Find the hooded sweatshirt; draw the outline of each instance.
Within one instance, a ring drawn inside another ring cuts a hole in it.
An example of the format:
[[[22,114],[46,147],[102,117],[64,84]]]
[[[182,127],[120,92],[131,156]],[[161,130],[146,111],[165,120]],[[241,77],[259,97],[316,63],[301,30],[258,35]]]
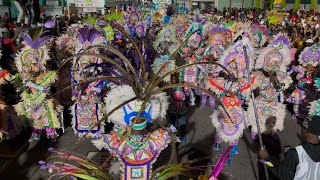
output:
[[[312,144],[307,142],[303,142],[301,145],[295,148],[292,148],[287,151],[284,160],[278,165],[273,166],[275,167],[270,168],[270,170],[273,174],[277,176],[282,180],[291,180],[295,179],[298,173],[297,170],[298,165],[302,166],[301,165],[310,158],[314,163],[320,163],[320,144]],[[307,156],[303,159],[299,160],[299,156],[297,150],[298,147],[302,147],[307,154]],[[320,170],[317,172],[312,174],[317,174],[317,176],[315,177],[306,177],[302,179],[308,178],[306,179],[315,179],[319,178],[320,174]],[[310,171],[312,169],[305,169],[309,167],[300,167],[300,169],[303,169],[307,171],[309,170]],[[272,162],[271,158],[266,160]]]

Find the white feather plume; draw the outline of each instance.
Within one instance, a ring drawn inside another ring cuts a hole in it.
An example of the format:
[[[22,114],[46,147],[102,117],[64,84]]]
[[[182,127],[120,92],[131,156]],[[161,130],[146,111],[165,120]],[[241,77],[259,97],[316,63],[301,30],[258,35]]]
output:
[[[131,86],[127,85],[124,85],[120,86],[114,86],[114,88],[110,90],[107,96],[104,100],[105,104],[106,104],[105,109],[107,115],[110,112],[116,107],[128,100],[136,96]],[[169,103],[168,101],[168,97],[164,91],[153,96],[148,100],[151,104],[152,109],[151,110],[151,118],[154,120],[159,118],[161,119],[165,118]],[[108,121],[109,121],[120,124],[126,126],[124,119],[125,114],[122,108],[120,108],[113,113],[108,117]]]

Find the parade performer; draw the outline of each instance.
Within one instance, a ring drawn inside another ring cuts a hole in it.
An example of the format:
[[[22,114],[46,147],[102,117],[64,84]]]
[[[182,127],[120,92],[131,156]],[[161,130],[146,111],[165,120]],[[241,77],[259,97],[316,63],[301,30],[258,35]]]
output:
[[[243,100],[246,100],[250,92],[250,81],[251,81],[252,86],[255,86],[255,76],[251,76],[249,81],[247,78],[247,73],[251,73],[253,66],[254,48],[250,44],[249,38],[243,37],[241,41],[239,41],[234,45],[228,48],[220,59],[219,62],[225,66],[233,75],[226,79],[227,78],[222,77],[208,78],[208,85],[210,89],[217,94],[217,96],[221,98],[222,104],[224,108],[220,107],[211,115],[212,122],[216,129],[216,136],[215,149],[220,149],[220,145],[222,141],[229,143],[230,146],[233,146],[235,152],[237,153],[237,148],[238,140],[241,136],[244,128],[244,122],[245,118],[244,111],[241,104],[242,104]],[[245,45],[249,56],[249,62],[246,62],[243,47]],[[225,109],[227,113],[223,110]]]
[[[91,127],[97,123],[101,119],[103,115],[102,108],[102,104],[100,94],[103,88],[107,83],[104,81],[98,81],[84,84],[86,85],[77,84],[81,81],[86,79],[90,75],[93,77],[97,77],[102,69],[88,66],[91,64],[99,64],[102,62],[99,58],[93,57],[84,56],[74,58],[71,75],[72,81],[71,83],[75,85],[72,93],[72,97],[75,102],[70,108],[73,116],[72,122],[73,128],[76,134],[81,137],[84,134],[91,129]],[[75,54],[80,53],[85,50],[89,46],[105,44],[105,38],[94,28],[88,26],[91,26],[87,24],[82,28],[80,28],[77,34],[77,38],[75,44]],[[104,131],[104,122],[93,128],[87,136],[94,137],[99,137]],[[92,49],[88,52],[93,53],[99,50]]]
[[[294,91],[287,99],[288,102],[294,104],[294,114],[293,118],[297,118],[299,120],[303,120],[308,118],[310,113],[309,110],[310,103],[319,99],[320,99],[320,96],[317,90],[320,74],[318,66],[320,62],[320,53],[319,46],[316,44],[310,47],[306,47],[301,53],[298,60],[301,66],[296,66],[292,68],[292,71],[298,72],[296,78],[298,82]]]
[[[199,23],[194,23],[189,26],[189,27],[186,34],[185,33],[185,38],[186,40],[184,45],[180,48],[179,52],[183,59],[185,60],[186,64],[189,64],[197,62],[201,60],[205,50],[204,45],[204,39],[202,35],[202,25]],[[199,79],[198,80],[199,76],[198,77],[199,72],[197,66],[190,66],[192,67],[188,67],[181,71],[180,77],[180,81],[189,84],[198,85]],[[184,89],[186,95],[190,97],[190,105],[193,106],[195,105],[195,95],[194,91],[190,88],[186,86]]]
[[[122,165],[121,170],[121,179],[148,179],[151,174],[152,165],[156,160],[162,150],[167,147],[168,143],[172,140],[167,131],[163,129],[159,129],[152,132],[147,132],[146,129],[148,123],[151,119],[164,118],[168,107],[168,98],[165,93],[160,93],[149,100],[149,101],[135,124],[134,123],[135,118],[142,107],[142,101],[136,100],[124,106],[110,116],[109,120],[114,123],[119,124],[125,127],[132,125],[132,130],[130,135],[126,136],[125,135],[117,136],[115,131],[110,133],[111,134],[104,135],[101,139],[92,141],[98,149],[106,148],[114,155],[118,158]],[[110,91],[105,99],[106,107],[106,111],[109,112],[117,106],[136,95],[130,86],[122,85],[124,86],[118,86]]]
[[[26,117],[30,121],[33,131],[30,141],[39,140],[42,129],[46,131],[47,138],[54,140],[57,138],[57,134],[56,129],[61,127],[63,109],[53,98],[49,97],[50,87],[57,79],[56,71],[50,71],[46,70],[46,62],[50,59],[48,49],[45,44],[53,37],[44,35],[42,29],[38,29],[32,37],[26,33],[22,35],[24,47],[17,54],[15,61],[16,66],[19,73],[19,79],[23,84],[21,96],[21,102],[14,106],[18,115]]]
[[[260,123],[260,130],[263,134],[267,129],[266,124],[268,118],[272,117],[276,117],[276,122],[272,130],[274,131],[283,129],[285,116],[286,115],[285,110],[286,107],[283,103],[284,99],[283,95],[283,91],[287,89],[292,82],[291,78],[287,72],[287,66],[290,65],[291,60],[290,55],[290,43],[288,37],[282,34],[278,34],[278,35],[274,37],[272,41],[270,41],[269,45],[261,50],[257,60],[256,61],[255,67],[258,71],[254,72],[256,75],[259,88],[257,89],[260,91],[257,97],[255,97],[256,105],[256,110],[254,107],[252,102],[250,100],[248,107],[247,116],[246,120],[248,121],[246,125],[251,127],[252,134],[254,138],[258,134],[256,120],[254,115],[254,111],[257,111],[258,115],[258,119]]]
[[[129,77],[128,81],[135,79],[134,84],[123,81],[121,85],[116,84],[112,86],[105,99],[105,110],[107,114],[114,112],[108,116],[108,121],[113,122],[116,126],[114,130],[98,139],[92,141],[95,146],[99,149],[107,148],[111,153],[111,154],[118,158],[121,164],[121,168],[120,172],[121,178],[125,180],[130,179],[137,179],[146,180],[150,178],[152,171],[152,165],[156,160],[162,150],[166,148],[171,139],[167,130],[161,128],[148,133],[146,129],[148,124],[157,120],[165,118],[169,104],[167,94],[158,89],[159,88],[145,82],[147,77],[143,75],[141,80],[137,79],[138,75],[135,73],[144,73],[145,69],[140,65],[140,70],[136,71],[131,64],[128,64],[129,60],[121,56],[121,58],[129,69],[129,74],[120,68],[121,72],[127,74],[123,76]],[[144,64],[143,60],[139,58],[140,64]],[[157,91],[153,96],[149,93]],[[132,42],[134,48],[136,48],[135,42]],[[113,53],[119,53],[116,49]],[[138,98],[142,96],[147,98]],[[119,105],[119,108],[115,110]]]
[[[171,55],[170,48],[171,50],[173,49],[177,39],[176,36],[174,26],[167,26],[159,32],[159,33],[156,40],[153,45],[154,49],[156,49],[158,53],[158,55],[154,60],[154,62],[152,66],[153,68],[154,73],[156,73],[161,69],[164,64],[168,63],[170,64],[166,65],[159,75],[160,77],[173,70],[174,70],[175,66],[175,61],[174,61],[170,59]],[[164,80],[168,83],[170,81],[170,77],[166,77]]]
[[[168,116],[171,122],[171,124],[170,128],[173,133],[179,132],[181,141],[184,142],[186,141],[186,115],[187,111],[186,102],[186,97],[185,93],[181,87],[176,87],[178,88],[173,88],[169,90],[168,94],[170,95],[170,103],[169,107]],[[171,84],[175,84],[179,82],[179,74],[175,74],[171,76]],[[178,127],[179,131],[178,131],[176,127]]]

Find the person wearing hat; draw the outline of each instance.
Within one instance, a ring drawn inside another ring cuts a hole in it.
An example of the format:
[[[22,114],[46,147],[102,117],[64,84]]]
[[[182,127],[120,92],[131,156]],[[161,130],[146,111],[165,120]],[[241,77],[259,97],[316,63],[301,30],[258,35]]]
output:
[[[313,45],[314,41],[311,39],[307,39],[309,40],[305,41],[307,47],[311,47]]]
[[[320,143],[319,139],[320,133],[320,116],[314,116],[305,120],[300,123],[302,129],[301,134],[302,140],[302,144],[294,148],[287,149],[284,160],[278,165],[273,165],[268,153],[265,149],[259,150],[259,157],[265,160],[261,162],[270,162],[266,165],[272,173],[278,177],[283,180],[293,180],[291,179],[300,180],[318,180],[320,176]]]

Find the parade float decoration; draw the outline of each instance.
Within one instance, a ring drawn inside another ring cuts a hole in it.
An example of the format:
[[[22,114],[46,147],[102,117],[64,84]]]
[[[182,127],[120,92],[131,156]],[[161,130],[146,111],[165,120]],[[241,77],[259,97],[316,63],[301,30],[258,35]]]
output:
[[[256,81],[256,77],[250,75],[251,71],[253,67],[254,53],[254,48],[252,47],[248,38],[244,37],[234,45],[228,48],[220,59],[219,62],[224,65],[225,68],[229,70],[233,75],[228,78],[222,77],[209,77],[207,81],[209,88],[214,92],[215,92],[222,102],[222,106],[219,106],[217,110],[211,115],[212,122],[215,127],[217,132],[216,136],[215,149],[220,149],[220,145],[222,141],[229,143],[230,147],[231,145],[237,153],[237,148],[238,140],[241,136],[245,127],[244,124],[245,117],[244,110],[241,105],[242,101],[247,99],[250,92],[250,88],[255,88]],[[247,50],[249,59],[247,63],[246,61],[243,46],[245,46]]]
[[[256,75],[259,88],[259,95],[255,99],[256,103],[256,108],[254,108],[253,102],[249,102],[247,114],[247,126],[251,126],[252,136],[255,137],[258,133],[255,114],[254,116],[254,111],[256,111],[258,115],[258,119],[260,123],[260,131],[263,133],[266,129],[267,120],[275,116],[276,121],[274,125],[273,131],[279,130],[279,131],[283,130],[285,115],[285,111],[286,107],[283,103],[284,100],[283,95],[283,91],[287,89],[292,82],[291,78],[287,72],[287,66],[290,65],[291,60],[290,51],[290,43],[288,37],[282,34],[278,34],[278,35],[274,37],[272,41],[270,41],[269,45],[261,50],[255,65],[255,69],[259,71],[254,72]]]
[[[18,115],[26,118],[30,121],[33,131],[30,141],[39,140],[42,129],[46,131],[47,138],[54,140],[57,138],[56,128],[61,128],[61,124],[63,121],[62,113],[63,109],[53,98],[49,96],[50,92],[50,87],[57,79],[56,71],[46,69],[46,64],[49,59],[48,48],[45,44],[49,42],[52,37],[44,34],[43,28],[38,28],[32,37],[26,33],[21,36],[24,40],[23,47],[15,59],[15,63],[18,71],[19,78],[24,86],[19,89],[22,91],[21,95],[21,101],[14,107]]]
[[[90,128],[94,125],[101,119],[103,115],[102,108],[103,103],[102,103],[100,95],[101,92],[106,83],[105,81],[99,80],[95,82],[91,82],[86,84],[79,84],[79,82],[86,79],[90,75],[93,77],[97,77],[103,70],[102,66],[98,68],[88,66],[91,64],[99,64],[102,62],[99,58],[87,56],[73,58],[71,78],[73,86],[74,85],[72,93],[72,98],[76,102],[70,107],[73,118],[71,123],[75,133],[81,137],[85,133],[90,130],[90,133],[86,136],[95,137],[99,137],[104,131],[104,123],[99,124],[92,129]],[[90,46],[105,44],[105,40],[103,36],[94,28],[92,28],[85,24],[84,28],[79,29],[77,36],[77,40],[75,43],[75,54],[80,53]],[[92,49],[87,53],[94,53],[98,51],[97,49]]]

